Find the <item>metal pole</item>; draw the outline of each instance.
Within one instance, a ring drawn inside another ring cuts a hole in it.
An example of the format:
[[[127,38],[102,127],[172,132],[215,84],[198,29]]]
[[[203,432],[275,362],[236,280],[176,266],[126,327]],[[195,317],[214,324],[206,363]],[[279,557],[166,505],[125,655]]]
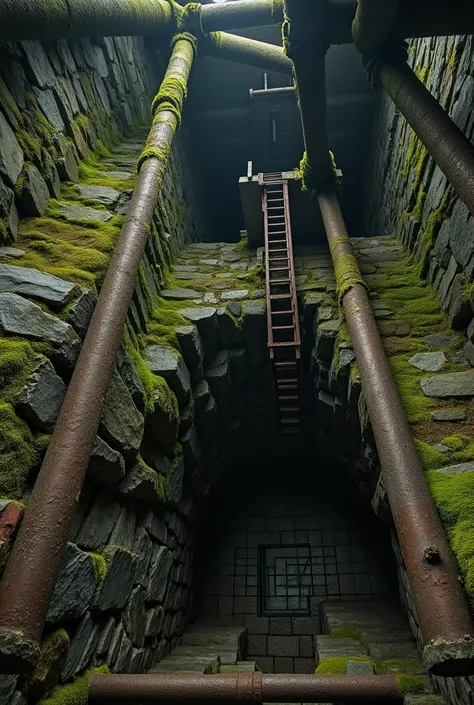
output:
[[[0,2],[0,41],[15,41],[33,39],[40,40],[94,36],[121,36],[142,35],[172,32],[174,19],[172,5],[166,0],[140,0],[138,12],[136,0],[122,0],[114,3],[112,12],[110,0],[54,0],[8,0]]]
[[[207,54],[216,58],[226,59],[232,61],[242,63],[285,74],[291,74],[293,65],[292,61],[286,56],[282,48],[274,45],[235,35],[222,32],[215,35],[215,40],[211,43],[206,43],[205,50]]]
[[[69,533],[70,524],[82,486],[99,423],[108,386],[121,340],[130,302],[167,160],[151,156],[145,160],[140,171],[127,216],[109,266],[91,322],[54,431],[0,586],[0,673],[21,673],[31,671],[39,655],[39,644],[50,600]],[[147,143],[149,149],[168,156],[178,124],[178,116],[164,104],[156,115]],[[184,38],[175,43],[165,77],[178,77],[187,82],[193,61],[194,51],[191,43]]]
[[[319,194],[318,199],[335,268],[338,287],[345,287],[340,291],[345,316],[355,353],[381,465],[383,477],[407,572],[424,643],[424,662],[433,674],[443,676],[470,675],[474,667],[474,633],[471,615],[458,575],[457,568],[427,484],[383,347],[364,286],[358,282],[361,278],[336,195],[332,192]],[[349,269],[354,276],[352,285],[346,276]]]
[[[427,149],[429,153],[448,179],[457,194],[474,215],[474,146],[454,123],[446,112],[420,81],[406,63],[382,61],[377,68],[379,81]]]
[[[207,702],[226,703],[237,701],[242,705],[269,702],[287,703],[302,702],[339,702],[343,703],[381,701],[392,703],[402,703],[401,689],[396,676],[340,676],[254,674],[169,676],[156,674],[94,675],[89,687],[89,701],[91,705],[112,704],[141,705],[145,703],[177,704],[182,702],[199,704]]]
[[[294,96],[296,92],[296,88],[293,86],[287,86],[283,87],[270,88],[258,89],[250,89],[249,94],[250,98],[258,97],[271,96]]]
[[[327,131],[325,59],[326,51],[325,19],[326,4],[320,0],[285,0],[285,12],[289,22],[288,37],[288,54],[293,59],[299,105],[301,116],[307,163],[311,170],[310,184],[313,189],[330,179],[331,171]]]

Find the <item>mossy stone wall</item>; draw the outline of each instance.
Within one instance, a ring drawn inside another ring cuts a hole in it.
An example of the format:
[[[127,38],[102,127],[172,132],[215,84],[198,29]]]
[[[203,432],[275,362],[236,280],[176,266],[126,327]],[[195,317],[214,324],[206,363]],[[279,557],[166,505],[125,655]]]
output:
[[[162,78],[168,45],[162,55],[137,37],[48,43],[28,42],[0,46],[0,296],[2,308],[0,348],[0,572],[7,561],[95,305],[108,264],[123,223],[136,179],[136,167],[151,121],[150,104]],[[135,288],[122,345],[107,396],[104,412],[49,612],[38,666],[31,677],[0,676],[1,704],[35,702],[86,703],[90,670],[97,667],[115,672],[143,672],[166,653],[186,627],[192,609],[193,507],[183,487],[184,464],[183,447],[176,440],[180,421],[177,398],[163,377],[150,373],[143,355],[150,334],[155,342],[166,327],[157,313],[159,293],[179,250],[189,241],[205,239],[203,213],[197,205],[190,150],[183,129],[175,140]],[[175,325],[186,322],[176,313]]]
[[[472,319],[474,299],[470,296],[474,277],[474,218],[463,203],[455,196],[444,175],[428,154],[426,149],[384,91],[380,90],[370,158],[366,193],[367,233],[374,236],[385,235],[397,235],[406,244],[419,268],[421,275],[433,284],[444,311],[448,314],[452,327],[458,330],[466,329]],[[474,137],[473,80],[474,52],[472,37],[446,37],[413,40],[410,44],[408,61],[419,78],[448,113],[459,128],[471,141]]]

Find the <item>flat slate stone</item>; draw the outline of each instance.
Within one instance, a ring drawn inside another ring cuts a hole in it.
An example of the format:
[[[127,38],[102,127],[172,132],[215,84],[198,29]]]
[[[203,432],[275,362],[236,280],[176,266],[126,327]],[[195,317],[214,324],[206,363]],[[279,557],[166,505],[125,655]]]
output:
[[[80,623],[71,640],[66,659],[61,672],[61,681],[64,682],[70,679],[83,669],[89,661],[99,638],[99,625],[93,621],[89,613],[86,613]]]
[[[120,453],[112,448],[103,440],[97,436],[93,446],[91,456],[87,473],[90,478],[99,483],[109,485],[114,485],[118,484],[125,474],[125,463],[124,459]]]
[[[433,352],[431,353],[419,353],[410,358],[408,361],[412,366],[424,371],[437,372],[446,364],[446,358],[443,352]]]
[[[0,259],[7,258],[21,258],[25,253],[25,251],[17,248],[6,246],[4,247],[0,247]]]
[[[23,171],[21,183],[17,187],[18,191],[17,196],[18,209],[27,215],[34,217],[42,216],[46,210],[48,201],[50,196],[48,187],[40,172],[33,164],[28,164]]]
[[[423,393],[429,397],[437,397],[441,398],[452,397],[470,397],[474,396],[474,369],[468,371],[425,377],[420,382]]]
[[[74,329],[82,339],[84,339],[88,329],[90,321],[92,317],[97,299],[95,293],[89,289],[82,289],[79,297],[69,309],[69,316]]]
[[[144,427],[144,418],[135,405],[129,390],[126,384],[115,368],[109,385],[99,428],[101,434],[108,443],[127,458],[134,458],[139,448],[143,437]]]
[[[136,564],[136,556],[130,552],[123,549],[117,546],[107,546],[104,551],[103,555],[108,565],[108,569],[105,578],[99,586],[93,601],[94,606],[101,611],[124,609],[123,608],[131,592],[134,583]]]
[[[189,398],[191,384],[190,375],[182,357],[177,353],[165,346],[157,345],[147,346],[146,353],[146,363],[151,372],[164,378],[176,395],[180,406],[185,405]]]
[[[113,214],[106,210],[95,209],[85,206],[80,206],[64,204],[59,204],[60,213],[68,220],[97,220],[102,222],[106,222],[113,218]]]
[[[162,290],[160,295],[165,299],[174,300],[185,300],[192,299],[200,297],[200,293],[196,291],[189,289],[185,289],[177,288],[175,289],[166,289]]]
[[[236,300],[240,300],[246,298],[249,294],[249,290],[232,290],[228,291],[221,292],[221,299],[225,301]]]
[[[159,492],[158,475],[151,468],[147,467],[138,461],[126,474],[118,487],[118,491],[129,500],[136,501],[141,501],[153,504],[157,503],[159,499]]]
[[[161,602],[165,594],[168,582],[168,576],[172,565],[173,559],[172,553],[165,547],[155,545],[151,561],[150,572],[150,578],[148,587],[146,592],[145,599],[148,602]]]
[[[63,381],[56,373],[49,359],[43,358],[38,364],[35,370],[21,390],[15,403],[15,407],[19,414],[35,427],[46,432],[51,432],[54,427],[66,393],[66,387]]]
[[[93,551],[101,550],[107,543],[119,516],[121,509],[120,505],[105,493],[99,495],[95,501],[81,525],[79,532],[75,540],[79,546],[85,549]]]
[[[192,273],[197,271],[197,267],[192,265],[181,265],[177,264],[173,268],[175,272],[186,273]]]
[[[444,473],[451,474],[460,474],[468,472],[474,472],[474,461],[470,461],[472,462],[467,462],[450,466],[439,468],[439,471]]]
[[[126,180],[132,179],[135,175],[131,172],[127,171],[109,171],[105,174],[111,178]]]
[[[14,187],[22,170],[24,163],[24,156],[22,151],[13,131],[2,113],[0,113],[0,175],[5,178],[7,184]]]
[[[45,312],[37,305],[13,293],[1,293],[0,298],[0,332],[6,335],[19,336],[34,340],[54,343],[54,358],[58,363],[68,368],[72,367],[76,360],[80,349],[80,340],[69,324]]]
[[[105,206],[109,206],[113,207],[116,204],[120,197],[120,192],[113,188],[105,186],[95,185],[85,185],[79,184],[76,188],[83,197],[88,199],[95,200]]]
[[[216,308],[208,307],[198,307],[196,308],[190,308],[180,309],[179,312],[183,316],[197,325],[199,330],[204,337],[211,337],[217,333],[217,312]]]
[[[75,289],[75,285],[51,274],[43,273],[36,269],[6,264],[0,264],[0,291],[15,293],[42,301],[54,307],[59,308],[68,303]]]
[[[95,593],[96,585],[93,560],[91,555],[81,550],[74,543],[67,543],[65,554],[47,614],[47,623],[54,623],[64,620],[77,619],[84,614]]]
[[[435,411],[437,412],[432,412],[431,416],[434,421],[449,422],[453,422],[464,421],[466,418],[466,414],[461,411]]]
[[[423,342],[431,347],[444,348],[449,348],[453,344],[453,340],[452,336],[448,333],[434,333],[423,337]]]

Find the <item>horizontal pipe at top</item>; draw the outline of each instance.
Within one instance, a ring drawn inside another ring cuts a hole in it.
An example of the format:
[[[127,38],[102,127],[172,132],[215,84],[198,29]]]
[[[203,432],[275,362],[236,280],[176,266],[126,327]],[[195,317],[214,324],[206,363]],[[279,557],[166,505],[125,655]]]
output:
[[[297,702],[339,702],[343,703],[381,701],[388,703],[401,703],[402,699],[396,676],[335,676],[262,674],[257,672],[252,674],[171,676],[155,674],[93,675],[89,690],[90,705],[111,704],[143,705],[147,703],[191,703],[218,702],[227,703],[238,701],[241,705],[268,702],[290,703]]]

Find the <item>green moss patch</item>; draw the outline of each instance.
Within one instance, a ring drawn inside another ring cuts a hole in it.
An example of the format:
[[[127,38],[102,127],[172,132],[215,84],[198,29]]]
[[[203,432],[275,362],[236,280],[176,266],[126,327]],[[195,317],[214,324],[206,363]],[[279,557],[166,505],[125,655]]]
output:
[[[104,665],[97,668],[89,669],[71,683],[56,687],[50,697],[41,700],[40,705],[87,705],[88,699],[89,684],[91,679],[94,674],[99,673],[105,674],[110,672],[108,666]]]
[[[323,660],[316,669],[315,673],[318,675],[344,675],[346,670],[346,666],[348,662],[363,662],[375,664],[369,657],[365,657],[330,657]]]

